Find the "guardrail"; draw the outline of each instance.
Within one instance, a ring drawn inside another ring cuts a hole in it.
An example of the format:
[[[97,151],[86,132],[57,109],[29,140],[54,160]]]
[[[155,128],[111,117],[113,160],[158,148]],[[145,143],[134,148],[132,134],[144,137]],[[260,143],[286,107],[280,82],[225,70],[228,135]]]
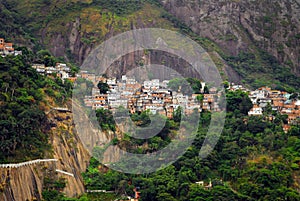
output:
[[[38,160],[33,160],[25,162],[20,163],[8,164],[0,164],[0,168],[18,168],[26,166],[31,165],[47,162],[56,162],[59,160],[57,159],[36,159]]]
[[[114,193],[114,191],[100,190],[86,190],[87,193]]]
[[[67,172],[62,170],[56,169],[56,173],[57,172],[70,176],[74,177],[74,174]]]
[[[67,108],[55,107],[51,109],[64,112],[70,112],[72,111]]]

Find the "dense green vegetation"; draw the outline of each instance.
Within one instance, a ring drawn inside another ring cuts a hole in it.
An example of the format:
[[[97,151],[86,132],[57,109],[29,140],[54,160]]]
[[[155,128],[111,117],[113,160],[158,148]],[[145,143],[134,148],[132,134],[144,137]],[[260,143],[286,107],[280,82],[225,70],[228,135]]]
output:
[[[33,60],[39,60],[32,53],[24,49],[24,55],[15,57],[8,56],[4,58],[0,57],[0,139],[0,163],[15,161],[21,161],[39,158],[45,154],[45,151],[49,151],[50,147],[48,143],[48,136],[47,132],[50,126],[44,111],[42,105],[47,105],[48,97],[51,97],[57,104],[65,102],[70,97],[72,87],[71,83],[67,81],[64,83],[58,78],[47,78],[38,74],[30,65]]]
[[[130,152],[139,154],[143,154],[151,152],[156,151],[166,146],[171,140],[173,134],[174,136],[179,127],[179,123],[181,119],[180,111],[178,110],[174,112],[174,119],[168,119],[160,115],[152,115],[148,110],[140,113],[131,114],[130,116],[135,125],[138,126],[136,131],[136,135],[148,133],[151,134],[153,129],[156,128],[151,127],[146,130],[142,128],[147,128],[151,122],[151,118],[153,120],[152,124],[157,125],[161,121],[167,121],[164,127],[155,137],[145,140],[141,139],[137,139],[131,136],[130,133],[124,133],[124,138],[120,139],[115,138],[112,143],[114,145],[118,145],[122,149]],[[96,111],[96,117],[102,131],[111,131],[116,132],[117,126],[111,111],[101,108]],[[100,148],[95,150],[100,156],[103,151],[104,150]],[[129,112],[121,108],[120,108],[118,112]],[[117,116],[121,116],[123,114],[114,114]],[[122,122],[118,122],[119,124]]]
[[[233,112],[236,116],[239,115],[247,115],[249,110],[253,107],[253,105],[251,101],[248,97],[247,93],[240,91],[232,92],[234,91],[229,91],[228,93],[227,91],[226,98],[227,112]]]
[[[108,84],[103,82],[99,82],[97,85],[97,86],[99,89],[101,94],[107,94],[107,93],[110,89]]]
[[[10,33],[14,32],[15,33],[19,34],[24,35],[25,33],[20,26],[19,27],[18,21],[21,20],[19,15],[15,12],[12,12],[13,8],[13,5],[12,5],[7,1],[0,0],[0,11],[1,9],[0,16],[0,21],[1,25],[0,36],[5,38],[7,41],[11,41],[12,39]]]
[[[287,68],[279,64],[275,57],[271,56],[271,55],[264,51],[260,50],[257,55],[252,53],[242,52],[235,56],[228,56],[225,58],[228,64],[232,66],[244,79],[245,83],[249,84],[254,88],[258,88],[262,86],[271,86],[274,88],[289,91],[287,92],[299,91],[300,85],[300,79]]]
[[[118,195],[125,192],[129,195],[133,196],[133,187],[139,187],[141,192],[141,200],[153,201],[178,200],[205,200],[209,201],[218,200],[230,201],[237,200],[243,201],[248,200],[300,200],[300,195],[296,190],[298,185],[297,176],[299,173],[299,161],[300,126],[294,126],[286,135],[282,129],[282,124],[286,121],[286,117],[277,114],[275,121],[267,121],[265,118],[269,113],[268,109],[264,111],[264,117],[250,117],[246,115],[248,110],[252,107],[251,102],[246,94],[240,91],[227,93],[228,104],[226,109],[228,110],[225,127],[216,147],[208,157],[201,160],[199,157],[199,152],[205,137],[210,121],[210,112],[202,112],[197,137],[193,144],[179,160],[166,168],[152,174],[136,175],[132,175],[121,173],[111,170],[106,170],[98,161],[93,158],[87,171],[84,175],[85,184],[88,189],[102,189],[115,191]],[[210,190],[194,183],[202,180],[207,186],[211,180],[213,186]],[[148,118],[136,115],[135,119],[142,119],[147,122]],[[135,153],[145,153],[152,150],[143,150],[147,152],[139,152],[137,148]],[[161,146],[156,146],[158,151],[166,145]],[[163,140],[165,144],[171,142]],[[130,142],[135,141],[131,138]],[[124,140],[127,138],[125,134]]]
[[[108,1],[104,0],[93,0],[93,5],[100,6],[102,9],[106,9],[116,14],[121,16],[130,14],[142,8],[143,4],[146,1],[144,0],[129,0],[131,1],[125,0],[112,0]]]
[[[164,126],[161,130],[155,137],[143,140],[144,139],[137,139],[125,133],[124,138],[120,140],[119,144],[122,149],[128,151],[132,153],[143,154],[154,152],[163,148],[170,143],[179,127],[179,123],[174,121],[174,119],[168,119],[165,117],[159,115],[151,115],[149,111],[145,111],[140,114],[135,114],[131,115],[131,118],[136,125],[142,127],[136,130],[136,135],[140,134],[145,135],[145,133],[153,134],[155,128],[151,127],[143,130],[143,127],[147,127],[151,122],[149,115],[152,116],[153,125],[158,125],[158,122],[166,122]]]
[[[65,179],[61,178],[60,178],[57,180],[51,179],[53,178],[46,177],[44,180],[44,186],[42,194],[44,200],[46,201],[59,200],[63,200],[64,196],[61,192],[66,185],[66,183]]]
[[[111,111],[101,108],[94,111],[96,112],[96,116],[100,126],[103,131],[111,130],[112,131],[116,131],[116,127],[114,119],[112,114]]]

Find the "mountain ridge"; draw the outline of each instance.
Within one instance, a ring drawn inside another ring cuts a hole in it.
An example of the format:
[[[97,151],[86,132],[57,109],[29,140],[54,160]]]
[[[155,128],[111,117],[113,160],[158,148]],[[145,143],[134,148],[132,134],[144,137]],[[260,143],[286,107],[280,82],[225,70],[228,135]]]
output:
[[[272,4],[269,9],[260,9],[259,5],[267,5],[268,1],[231,1],[227,0],[221,2],[212,0],[204,2],[179,0],[175,1],[171,0],[161,1],[156,0],[132,1],[77,0],[57,1],[14,1],[0,0],[0,7],[3,11],[2,22],[5,26],[2,34],[18,44],[33,48],[32,50],[49,49],[54,56],[62,58],[81,64],[93,49],[102,42],[111,37],[128,30],[143,28],[162,28],[180,32],[190,37],[206,49],[219,69],[223,79],[231,82],[248,84],[255,88],[264,85],[271,85],[272,87],[287,88],[291,86],[295,89],[299,88],[300,84],[296,75],[299,74],[299,39],[300,27],[297,10],[299,5],[296,0],[279,4],[279,8]],[[126,58],[126,62],[133,66],[145,55],[138,54]],[[271,15],[274,8],[276,15]],[[25,25],[20,29],[20,23]],[[290,79],[283,78],[283,74]],[[264,39],[264,44],[259,40]],[[292,13],[286,13],[291,9]],[[15,34],[6,34],[10,32]]]
[[[232,55],[237,55],[241,51],[255,51],[255,47],[264,49],[277,58],[281,64],[289,65],[293,70],[293,72],[299,75],[300,71],[299,54],[299,46],[300,20],[299,22],[300,5],[299,1],[295,0],[289,1],[268,1],[270,0],[256,1],[249,0],[243,1],[231,1],[233,0],[217,1],[213,0],[207,1],[169,0],[160,0],[166,10],[183,22],[196,33],[203,37],[206,37],[217,43],[222,49]]]

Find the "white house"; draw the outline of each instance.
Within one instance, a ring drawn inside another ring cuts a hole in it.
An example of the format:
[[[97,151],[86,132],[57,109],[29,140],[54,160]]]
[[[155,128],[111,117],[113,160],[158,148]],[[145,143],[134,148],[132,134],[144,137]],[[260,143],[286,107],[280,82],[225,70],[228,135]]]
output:
[[[263,109],[257,105],[254,105],[253,107],[248,113],[249,116],[259,116],[263,115]]]
[[[150,81],[144,81],[144,85],[143,85],[145,89],[159,89],[160,83],[159,79],[154,79]]]
[[[108,80],[106,81],[108,85],[116,85],[116,78],[108,78],[110,79],[106,79]]]
[[[46,74],[48,74],[57,73],[57,69],[53,67],[46,67]]]

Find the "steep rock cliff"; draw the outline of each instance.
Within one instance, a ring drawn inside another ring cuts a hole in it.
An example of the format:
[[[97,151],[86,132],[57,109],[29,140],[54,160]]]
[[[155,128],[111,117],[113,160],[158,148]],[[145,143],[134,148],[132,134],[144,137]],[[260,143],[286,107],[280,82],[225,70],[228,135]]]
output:
[[[267,67],[262,63],[266,61],[272,64],[272,58],[270,62],[266,58],[262,58],[262,49],[275,56],[280,63],[291,68],[295,74],[299,74],[299,42],[300,38],[299,9],[299,0],[285,0],[280,2],[273,0],[251,0],[241,1],[227,0],[219,1],[215,0],[203,1],[179,0],[151,0],[139,1],[134,4],[130,1],[78,0],[50,1],[39,1],[35,0],[31,3],[24,0],[13,0],[9,1],[3,0],[0,5],[3,10],[2,23],[6,25],[3,32],[16,32],[13,41],[30,46],[35,43],[39,47],[50,49],[55,56],[67,58],[81,64],[93,48],[112,36],[135,28],[156,27],[185,32],[190,27],[195,34],[195,39],[208,49],[214,61],[222,72],[224,78],[238,83],[242,78],[249,83],[258,77],[251,72],[255,69],[260,79],[265,80],[265,76],[272,84],[278,73]],[[237,67],[231,65],[225,57],[237,55],[246,51],[254,53],[255,67],[241,67],[243,72]],[[139,57],[130,56],[124,59],[139,61]],[[22,24],[23,29],[12,29],[12,27],[18,27]],[[206,45],[214,41],[211,48]],[[218,56],[221,52],[216,50],[221,48],[222,56]],[[127,60],[124,64],[131,63]],[[11,18],[17,19],[12,22]],[[13,34],[3,34],[12,36]]]
[[[75,58],[75,61],[81,64],[91,51],[94,48],[102,42],[114,35],[133,29],[151,27],[156,27],[174,29],[168,20],[161,18],[162,9],[148,3],[145,3],[141,9],[126,15],[118,15],[106,9],[95,6],[91,6],[81,9],[80,12],[68,12],[64,18],[54,18],[39,31],[41,36],[41,41],[55,56],[68,58],[68,56]]]
[[[42,192],[44,185],[45,176],[54,180],[61,178],[64,178],[66,182],[66,186],[63,190],[63,193],[70,197],[75,197],[80,195],[85,192],[85,190],[81,173],[86,170],[90,156],[82,144],[74,128],[72,113],[61,112],[54,110],[48,110],[50,111],[47,116],[51,124],[51,128],[49,134],[51,137],[50,142],[53,148],[53,152],[45,154],[51,159],[53,158],[59,160],[56,162],[44,162],[37,164],[16,168],[12,168],[8,169],[0,168],[0,200],[10,201],[15,200],[15,201],[34,200],[42,200]],[[57,169],[73,174],[74,177],[57,172]]]
[[[272,1],[274,0],[250,0],[240,1],[226,0],[220,1],[216,0],[202,1],[178,0],[160,0],[166,10],[182,21],[196,33],[203,37],[207,37],[215,42],[226,52],[232,55],[236,55],[241,51],[250,51],[255,52],[257,48],[261,48],[267,51],[277,58],[283,64],[289,64],[295,73],[300,73],[300,62],[299,58],[300,54],[300,3],[296,0]]]

